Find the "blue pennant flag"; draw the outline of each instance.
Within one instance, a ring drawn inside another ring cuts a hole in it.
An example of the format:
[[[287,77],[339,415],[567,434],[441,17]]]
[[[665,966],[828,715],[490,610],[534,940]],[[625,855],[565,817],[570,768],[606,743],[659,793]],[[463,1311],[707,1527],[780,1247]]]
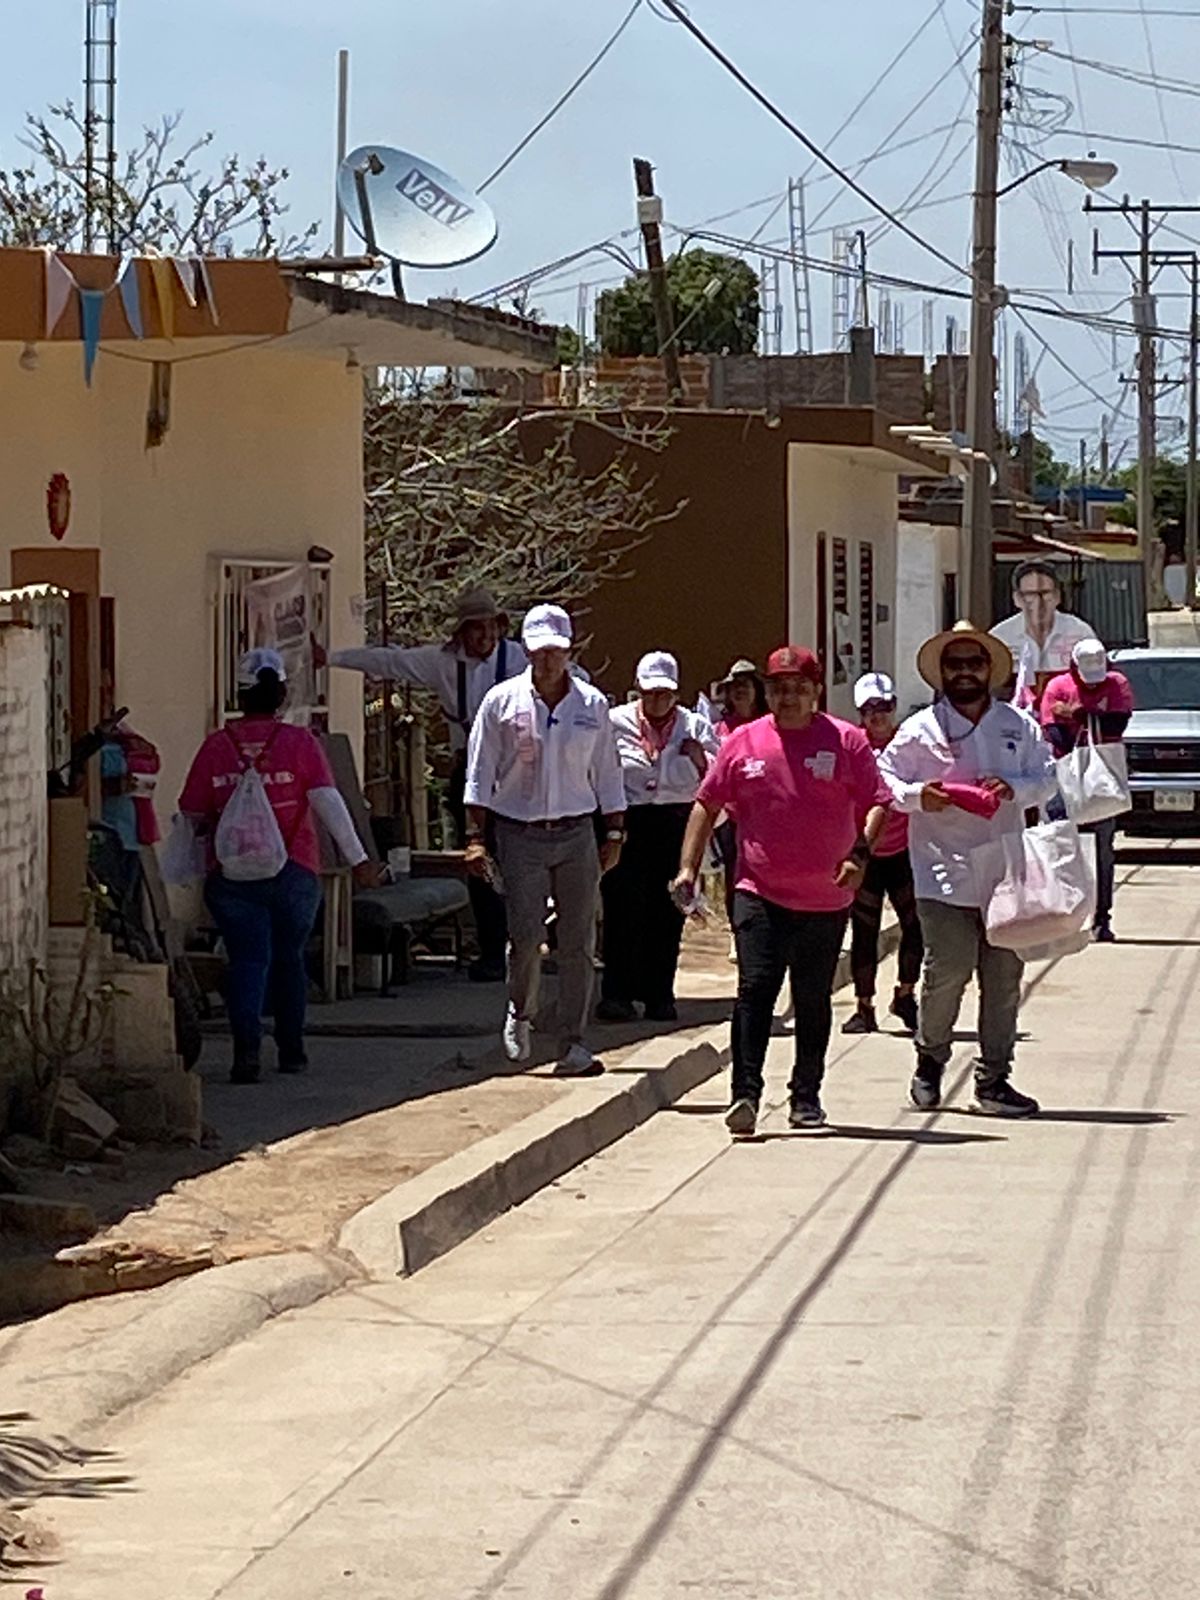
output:
[[[127,256],[121,266],[118,282],[122,301],[127,320],[134,337],[140,340],[144,337],[144,331],[140,301],[140,291],[136,258]]]
[[[79,292],[81,301],[81,318],[84,347],[84,371],[86,384],[90,387],[94,365],[100,341],[102,316],[107,291],[81,288]]]

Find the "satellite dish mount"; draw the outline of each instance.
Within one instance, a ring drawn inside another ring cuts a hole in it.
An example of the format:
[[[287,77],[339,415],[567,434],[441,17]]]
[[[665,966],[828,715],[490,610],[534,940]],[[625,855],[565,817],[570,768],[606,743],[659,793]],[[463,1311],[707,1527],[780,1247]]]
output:
[[[378,154],[372,150],[353,166],[353,178],[358,202],[360,225],[359,229],[369,254],[377,257],[385,252],[380,251],[376,233],[367,176],[382,177],[386,169]],[[400,262],[392,258],[391,265],[391,277],[394,296],[402,302],[406,299]]]

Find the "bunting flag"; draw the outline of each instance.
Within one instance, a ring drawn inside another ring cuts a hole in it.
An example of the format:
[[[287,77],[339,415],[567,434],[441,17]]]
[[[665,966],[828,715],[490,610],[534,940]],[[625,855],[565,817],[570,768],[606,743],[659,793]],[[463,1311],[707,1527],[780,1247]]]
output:
[[[207,303],[212,321],[215,326],[219,326],[220,321],[217,304],[213,288],[207,259],[201,256],[194,258],[204,298]]]
[[[121,297],[127,321],[135,338],[139,340],[144,339],[144,329],[141,310],[139,282],[136,257],[127,256],[122,259],[118,274],[117,284]]]
[[[73,275],[50,246],[43,246],[45,266],[45,338],[52,337],[66,307],[76,283]]]
[[[171,261],[160,257],[151,257],[149,262],[155,294],[158,304],[162,335],[169,340],[174,339],[175,321],[175,312],[173,294],[173,285],[176,275]]]
[[[193,258],[171,257],[171,262],[177,274],[185,296],[190,307],[195,308],[197,304],[196,283],[196,266]]]
[[[90,387],[96,355],[99,347],[104,304],[108,291],[80,288],[81,319],[84,347],[84,371],[86,384]]]

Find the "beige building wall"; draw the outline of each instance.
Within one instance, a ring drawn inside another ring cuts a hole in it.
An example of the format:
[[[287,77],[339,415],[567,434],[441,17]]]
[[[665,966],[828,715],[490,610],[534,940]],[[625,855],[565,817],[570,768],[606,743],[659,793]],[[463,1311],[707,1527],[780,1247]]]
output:
[[[46,793],[46,640],[41,630],[17,625],[0,625],[0,981],[10,985],[17,996],[23,995],[29,959],[44,960],[47,916],[47,843],[48,817]],[[0,1131],[5,1126],[8,1099],[15,1076],[20,1048],[0,1039]]]
[[[957,529],[939,525],[906,522],[900,524],[898,553],[896,656],[896,680],[900,712],[905,713],[930,702],[932,695],[916,670],[916,656],[922,644],[942,627],[945,578],[957,571]]]
[[[896,468],[882,464],[872,452],[828,445],[790,445],[788,463],[789,542],[788,547],[789,633],[793,642],[817,649],[829,664],[838,656],[839,668],[827,671],[827,707],[832,714],[856,721],[851,689],[857,676],[870,669],[894,673],[895,655],[897,504]],[[863,648],[860,575],[862,547],[871,546],[874,600],[869,658]],[[846,541],[849,628],[836,626],[834,540]],[[818,552],[822,534],[825,540],[825,638],[819,637],[822,610],[818,593]]]
[[[151,364],[101,351],[91,390],[84,387],[80,346],[40,346],[37,370],[24,373],[13,359],[0,366],[0,572],[6,581],[12,548],[52,544],[46,518],[46,488],[52,475],[61,471],[71,480],[73,505],[66,546],[99,546],[103,592],[116,598],[118,698],[130,706],[130,722],[159,746],[163,758],[160,813],[169,818],[191,755],[213,724],[214,698],[216,559],[223,555],[300,563],[313,543],[333,551],[331,638],[334,646],[360,642],[350,603],[363,589],[361,426],[361,374],[338,359],[297,354],[269,341],[266,347],[212,355],[189,350],[172,370],[171,427],[161,447],[145,449],[146,416],[152,377]],[[331,674],[331,726],[361,739],[361,681],[353,674]]]

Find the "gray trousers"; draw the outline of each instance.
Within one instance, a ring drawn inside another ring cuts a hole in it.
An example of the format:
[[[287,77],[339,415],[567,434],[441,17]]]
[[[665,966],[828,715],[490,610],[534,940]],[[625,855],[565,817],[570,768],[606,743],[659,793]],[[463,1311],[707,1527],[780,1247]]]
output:
[[[545,935],[546,901],[552,895],[555,901],[559,991],[558,1010],[564,1046],[582,1040],[589,1015],[594,977],[593,956],[600,877],[599,854],[591,816],[558,828],[548,829],[496,817],[496,849],[507,900],[509,940],[509,997],[518,1016],[532,1020],[536,1012],[541,972],[541,948]]]
[[[966,986],[977,974],[980,992],[978,1031],[980,1046],[976,1077],[979,1082],[992,1082],[1009,1077],[1017,1034],[1017,1020],[1024,966],[1020,956],[988,944],[981,910],[921,898],[916,902],[926,949],[919,1005],[918,1052],[944,1067],[952,1056],[952,1039]]]

